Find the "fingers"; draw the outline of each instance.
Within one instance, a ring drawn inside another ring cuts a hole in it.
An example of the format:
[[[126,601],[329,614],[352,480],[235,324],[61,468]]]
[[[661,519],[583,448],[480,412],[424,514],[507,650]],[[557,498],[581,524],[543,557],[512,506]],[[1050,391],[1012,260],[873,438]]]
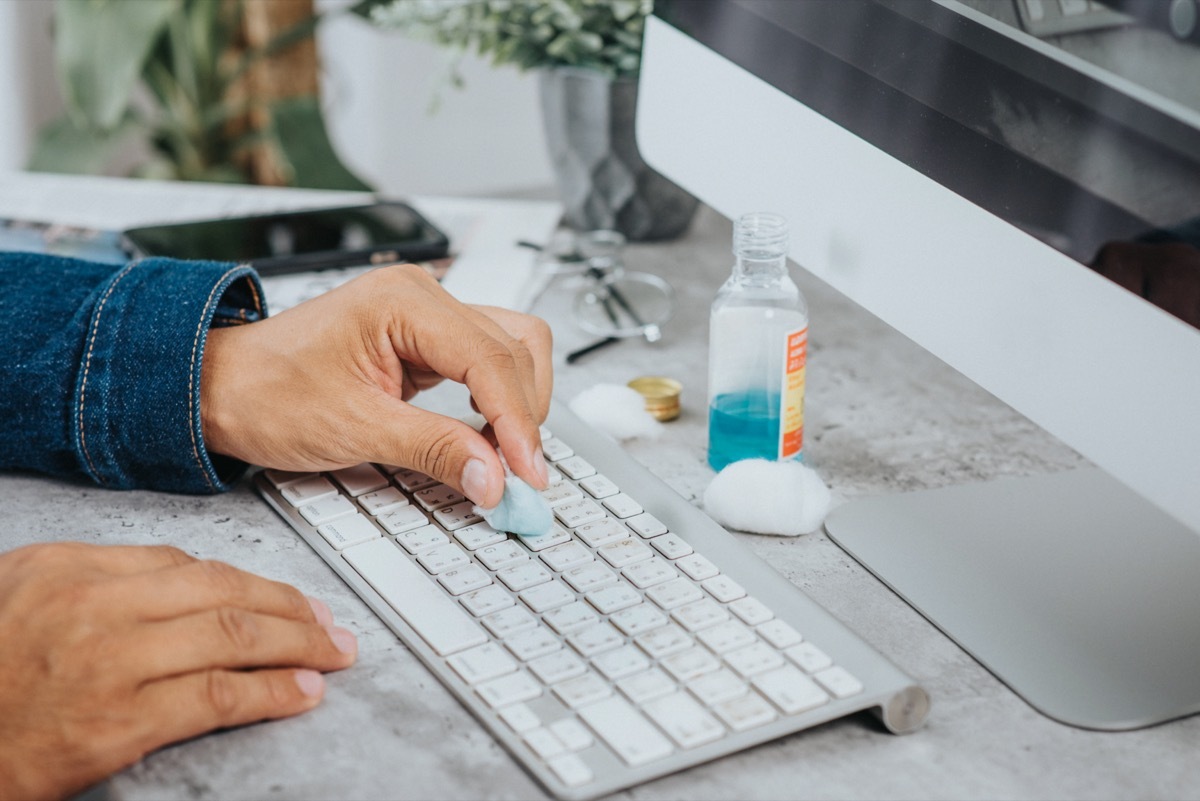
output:
[[[170,620],[143,624],[129,634],[127,647],[117,647],[114,668],[151,680],[213,669],[235,669],[285,665],[325,671],[344,669],[354,662],[358,645],[352,633],[340,628],[296,621],[229,606],[224,606]]]
[[[215,669],[162,680],[145,685],[138,694],[137,704],[145,730],[141,739],[144,752],[164,744],[189,738],[208,731],[300,714],[316,706],[325,692],[325,682],[320,673],[305,669],[269,669],[254,671],[236,671]]]
[[[289,585],[263,578],[218,561],[192,559],[188,563],[130,577],[125,580],[110,583],[102,589],[105,602],[115,608],[140,610],[140,620],[165,620],[224,606],[310,623],[329,622],[327,609]]]

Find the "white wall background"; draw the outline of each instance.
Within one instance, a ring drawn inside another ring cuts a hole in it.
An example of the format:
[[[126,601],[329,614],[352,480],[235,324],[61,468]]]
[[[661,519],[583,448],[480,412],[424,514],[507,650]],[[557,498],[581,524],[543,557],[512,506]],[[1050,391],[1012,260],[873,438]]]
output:
[[[344,161],[382,191],[392,195],[429,194],[483,195],[544,189],[553,183],[542,135],[536,76],[469,57],[460,65],[467,87],[459,91],[446,82],[448,51],[389,31],[379,31],[358,18],[334,17],[324,24],[318,38],[324,74],[323,90],[331,136]],[[21,168],[29,156],[38,127],[60,114],[62,104],[53,71],[51,30],[52,4],[49,0],[0,0],[0,170]],[[345,0],[318,0],[318,8],[333,9]],[[441,92],[440,109],[432,115],[429,110],[435,92]]]

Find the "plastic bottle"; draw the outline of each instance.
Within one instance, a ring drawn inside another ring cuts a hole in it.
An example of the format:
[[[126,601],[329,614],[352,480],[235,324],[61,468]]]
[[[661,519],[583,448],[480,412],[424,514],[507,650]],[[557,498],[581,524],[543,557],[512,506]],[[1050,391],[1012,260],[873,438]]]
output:
[[[737,258],[731,275],[718,293],[711,307],[709,349],[709,465],[718,471],[731,462],[749,458],[781,460],[802,458],[803,434],[803,408],[807,344],[808,310],[800,291],[788,275],[787,260],[788,232],[786,219],[770,213],[753,213],[739,217],[734,226],[733,251]]]

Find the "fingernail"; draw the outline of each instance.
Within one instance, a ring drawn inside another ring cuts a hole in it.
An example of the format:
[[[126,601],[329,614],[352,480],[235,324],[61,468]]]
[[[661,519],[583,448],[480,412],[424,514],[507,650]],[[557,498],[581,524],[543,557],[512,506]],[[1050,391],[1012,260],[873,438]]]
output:
[[[307,599],[317,621],[320,625],[330,625],[333,621],[333,617],[331,611],[327,605],[322,601],[310,596]]]
[[[548,469],[540,443],[532,450],[532,461],[536,472],[543,487],[548,486]]]
[[[327,626],[327,631],[331,640],[340,651],[347,654],[353,654],[357,652],[357,639],[351,632],[345,629],[333,626]]]
[[[488,483],[488,472],[486,464],[481,459],[470,459],[462,471],[461,482],[464,493],[476,504],[483,505],[483,500],[487,497]]]
[[[322,695],[324,690],[325,681],[322,675],[316,671],[304,669],[299,669],[294,672],[294,676],[296,684],[304,695],[310,697],[318,697]]]

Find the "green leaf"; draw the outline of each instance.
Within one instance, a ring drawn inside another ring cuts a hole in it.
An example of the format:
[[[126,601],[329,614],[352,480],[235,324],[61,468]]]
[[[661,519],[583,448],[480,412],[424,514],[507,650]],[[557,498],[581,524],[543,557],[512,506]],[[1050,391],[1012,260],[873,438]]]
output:
[[[145,61],[171,15],[180,8],[179,0],[138,0],[134,3],[115,0],[57,0],[55,8],[56,17],[55,50],[57,69],[69,107],[88,125],[105,130],[113,129],[121,123]]]
[[[317,98],[309,96],[286,99],[272,106],[272,119],[275,138],[283,157],[291,168],[294,185],[299,187],[369,191],[373,188],[361,180],[339,160],[328,137]]]
[[[49,124],[40,131],[35,149],[27,165],[27,169],[41,172],[97,174],[102,172],[128,137],[138,132],[142,124],[131,114],[126,114],[116,126],[106,132],[78,126],[69,114]]]

